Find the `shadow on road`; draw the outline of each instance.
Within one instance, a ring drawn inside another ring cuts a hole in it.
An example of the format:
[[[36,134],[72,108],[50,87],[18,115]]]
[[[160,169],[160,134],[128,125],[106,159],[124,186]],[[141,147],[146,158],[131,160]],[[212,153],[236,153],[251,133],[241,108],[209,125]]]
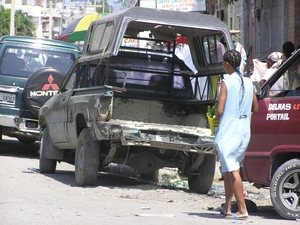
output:
[[[159,188],[172,189],[183,190],[181,191],[190,192],[187,188],[174,187],[160,183],[154,183],[150,181],[130,176],[127,176],[121,173],[110,173],[100,172],[98,176],[95,186],[88,186],[82,188],[97,188],[98,186],[109,187],[127,187],[139,189],[142,188],[138,185],[149,185],[149,189],[155,189]],[[23,144],[14,138],[5,137],[3,140],[0,140],[0,157],[6,157],[29,158],[38,159],[39,157],[38,152],[40,144],[38,141],[33,144],[27,145]],[[54,174],[40,174],[46,176],[52,179],[72,187],[78,187],[75,178],[74,166],[68,164],[68,166],[63,166],[69,169],[64,170],[60,170],[59,167]],[[28,168],[28,173],[39,173],[39,168]],[[58,167],[60,166],[58,162]]]
[[[253,222],[251,219],[252,216],[261,217],[265,219],[273,219],[279,221],[277,220],[282,220],[282,222],[286,221],[286,220],[279,216],[276,212],[273,206],[259,206],[257,212],[253,212],[249,214],[249,218],[246,220],[244,220],[248,222],[246,223],[251,223]],[[217,219],[217,218],[221,219],[225,219],[225,215],[222,214],[217,212],[208,212],[198,213],[194,212],[196,213],[186,213],[190,216],[197,216],[207,218],[212,218]]]
[[[98,176],[97,180],[94,186],[87,186],[82,188],[96,188],[99,186],[107,187],[112,186],[116,187],[133,186],[142,184],[146,184],[146,182],[144,182],[132,179],[125,177],[118,176],[111,174],[99,173]],[[43,175],[62,183],[63,183],[72,187],[78,187],[78,186],[75,179],[75,172],[73,171],[64,171],[58,170],[53,174],[41,174]]]
[[[9,138],[5,138],[7,139],[0,140],[0,156],[7,156],[25,158],[37,158],[39,157],[38,153],[39,147],[39,142],[35,142],[34,144],[28,144],[28,145],[20,143],[17,139]]]
[[[140,185],[148,185],[150,190],[151,189],[158,189],[158,188],[182,190],[183,191],[188,192],[190,191],[186,188],[172,187],[173,186],[164,185],[158,182],[159,183],[154,183],[148,180],[140,179],[139,178],[123,176],[115,174],[101,172],[101,173],[98,174],[97,180],[94,186],[87,186],[82,188],[96,188],[100,186],[105,187],[124,187],[140,189]],[[78,187],[78,186],[75,179],[75,172],[73,171],[66,171],[58,170],[53,174],[41,174],[43,175],[62,183],[63,183],[72,187]],[[39,169],[36,169],[36,172],[39,173]],[[143,186],[143,190],[145,189]]]
[[[157,189],[161,189],[180,190],[185,192],[190,193],[189,189],[186,188],[176,187],[162,183],[163,182],[153,183],[152,181],[138,178],[134,177],[124,176],[119,174],[100,172],[98,174],[97,180],[94,186],[85,186],[81,188],[88,188],[109,187],[116,188],[120,187],[123,188],[125,187],[131,189],[140,189],[144,190],[147,189],[152,190]],[[40,174],[42,175],[62,183],[71,187],[78,187],[75,178],[75,174],[74,169],[70,170],[58,170],[53,174]],[[40,173],[38,168],[29,168],[29,171],[36,173]]]

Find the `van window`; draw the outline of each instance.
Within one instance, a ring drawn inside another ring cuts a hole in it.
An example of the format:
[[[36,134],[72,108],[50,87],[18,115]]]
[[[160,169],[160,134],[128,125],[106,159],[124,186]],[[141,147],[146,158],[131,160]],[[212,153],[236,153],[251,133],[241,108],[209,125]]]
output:
[[[289,85],[291,90],[300,90],[300,58],[298,58],[294,64],[289,68],[287,72],[288,74],[289,81]]]
[[[300,59],[298,59],[286,70],[270,88],[269,90],[268,97],[285,97],[300,96]]]

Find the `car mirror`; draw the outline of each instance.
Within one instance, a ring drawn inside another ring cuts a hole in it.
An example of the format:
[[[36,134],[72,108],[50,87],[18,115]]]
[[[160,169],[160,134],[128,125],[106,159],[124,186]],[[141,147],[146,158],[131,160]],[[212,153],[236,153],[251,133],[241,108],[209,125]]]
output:
[[[253,84],[255,91],[256,96],[260,96],[262,92],[260,84],[256,81],[254,81]]]

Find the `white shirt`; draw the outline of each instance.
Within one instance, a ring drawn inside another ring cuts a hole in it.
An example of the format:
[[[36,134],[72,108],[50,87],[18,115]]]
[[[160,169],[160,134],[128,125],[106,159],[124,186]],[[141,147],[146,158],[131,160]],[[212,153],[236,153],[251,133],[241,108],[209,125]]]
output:
[[[270,96],[272,96],[279,93],[280,92],[284,90],[285,90],[284,83],[284,76],[286,75],[284,75],[280,77],[276,82],[270,89]],[[263,75],[262,80],[267,80],[276,72],[277,68],[269,68],[265,74]]]

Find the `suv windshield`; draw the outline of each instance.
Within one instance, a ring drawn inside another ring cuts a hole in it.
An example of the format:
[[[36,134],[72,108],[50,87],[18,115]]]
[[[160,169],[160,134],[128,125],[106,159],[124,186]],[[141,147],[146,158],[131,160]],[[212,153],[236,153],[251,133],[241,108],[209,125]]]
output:
[[[63,53],[55,51],[48,50],[36,49],[21,47],[7,47],[5,51],[3,51],[2,59],[0,67],[1,74],[7,75],[11,75],[23,77],[28,77],[34,72],[44,67],[52,67],[60,70],[67,74],[75,59],[75,55],[70,53]]]

